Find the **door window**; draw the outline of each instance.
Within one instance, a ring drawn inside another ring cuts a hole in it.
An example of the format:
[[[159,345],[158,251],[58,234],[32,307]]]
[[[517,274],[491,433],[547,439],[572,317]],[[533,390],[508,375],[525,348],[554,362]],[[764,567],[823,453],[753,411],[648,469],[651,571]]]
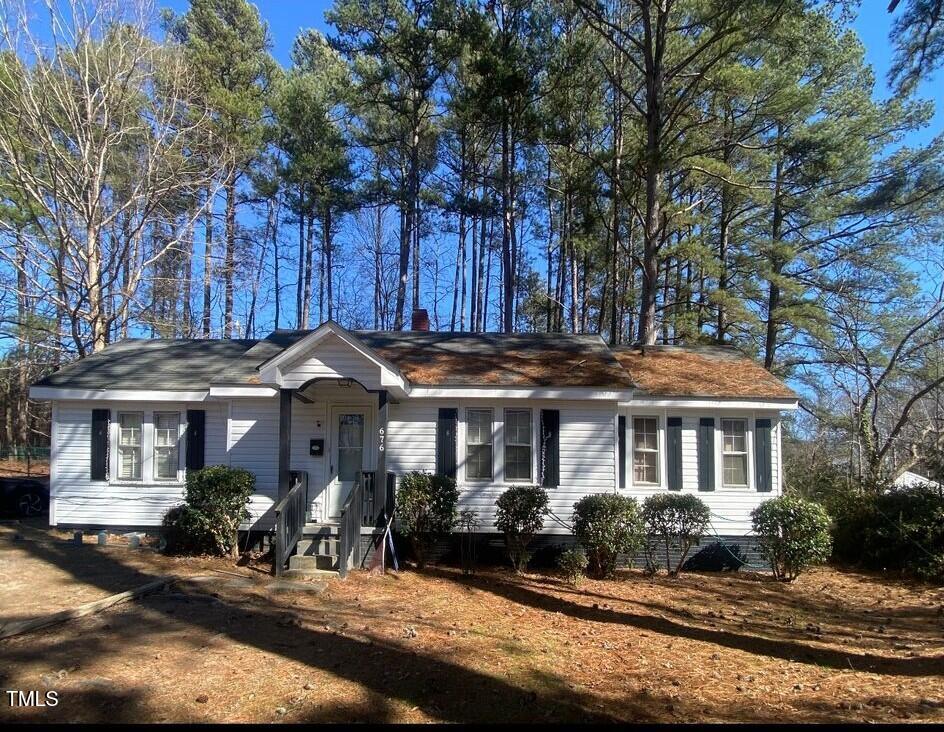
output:
[[[363,470],[364,428],[364,414],[340,414],[338,429],[338,479],[342,481],[351,481],[355,480],[357,472]]]

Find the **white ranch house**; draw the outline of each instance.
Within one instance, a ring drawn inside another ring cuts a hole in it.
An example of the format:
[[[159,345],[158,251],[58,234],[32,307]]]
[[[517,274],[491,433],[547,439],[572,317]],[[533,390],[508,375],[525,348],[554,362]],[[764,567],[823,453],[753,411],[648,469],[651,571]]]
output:
[[[397,478],[412,470],[454,475],[460,491],[460,507],[476,510],[484,533],[493,532],[494,502],[506,487],[517,483],[545,485],[554,512],[568,521],[575,501],[588,494],[617,491],[641,499],[660,491],[694,492],[711,507],[714,535],[741,538],[750,531],[750,511],[762,501],[781,492],[781,414],[797,407],[797,396],[751,360],[725,347],[609,347],[596,335],[435,333],[427,331],[350,331],[330,321],[311,331],[277,331],[262,340],[126,340],[70,365],[32,385],[31,397],[52,401],[50,524],[61,528],[154,529],[169,509],[181,502],[187,470],[217,464],[248,468],[258,480],[248,529],[276,531],[277,551],[295,567],[324,558],[343,573],[361,562],[370,537],[383,525]],[[545,534],[567,533],[557,522],[548,521]]]

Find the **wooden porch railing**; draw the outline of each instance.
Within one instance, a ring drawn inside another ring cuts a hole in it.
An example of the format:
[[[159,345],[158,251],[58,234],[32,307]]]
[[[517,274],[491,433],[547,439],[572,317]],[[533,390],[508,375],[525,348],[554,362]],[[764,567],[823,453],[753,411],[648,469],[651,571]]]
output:
[[[376,473],[372,471],[364,471],[362,474],[364,487],[362,503],[363,507],[362,526],[373,528],[382,528],[393,513],[395,489],[395,478],[394,473],[388,471],[385,489],[381,495],[378,491],[376,484]]]
[[[273,560],[273,572],[277,577],[282,575],[287,561],[301,538],[307,515],[308,507],[308,477],[306,471],[292,471],[291,476],[290,491],[274,507],[275,521],[275,544]]]
[[[339,549],[338,570],[340,578],[345,578],[349,570],[360,565],[361,553],[360,531],[362,519],[365,473],[358,472],[352,489],[342,507],[339,522]]]
[[[393,512],[394,504],[395,479],[393,473],[387,473],[386,489],[381,496],[376,489],[376,473],[372,471],[359,471],[354,486],[341,511],[339,531],[339,573],[342,578],[346,576],[349,570],[360,566],[363,559],[360,532],[362,526],[373,528],[383,528]]]

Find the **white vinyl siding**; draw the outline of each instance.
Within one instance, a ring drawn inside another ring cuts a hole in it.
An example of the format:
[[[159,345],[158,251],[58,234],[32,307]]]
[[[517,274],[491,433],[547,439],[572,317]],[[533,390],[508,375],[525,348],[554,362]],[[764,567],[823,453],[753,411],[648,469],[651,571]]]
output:
[[[117,412],[136,412],[144,415],[145,446],[150,411],[177,411],[183,420],[187,409],[201,409],[206,412],[205,435],[205,461],[207,465],[226,464],[226,412],[228,405],[220,402],[179,403],[106,402],[90,401],[63,401],[55,403],[56,422],[53,431],[52,448],[55,458],[50,469],[50,521],[58,525],[118,527],[159,527],[166,511],[183,501],[184,485],[182,481],[153,480],[149,472],[146,448],[142,466],[142,480],[120,480],[117,476]],[[91,417],[93,408],[109,408],[112,413],[112,429],[110,482],[90,481]]]
[[[664,451],[665,424],[668,417],[681,417],[682,423],[682,492],[690,492],[706,503],[712,512],[710,532],[725,535],[742,535],[751,532],[751,511],[763,501],[778,496],[782,490],[781,461],[780,457],[781,425],[780,416],[777,412],[733,410],[727,413],[714,409],[667,409],[658,410],[660,458],[660,476],[658,485],[641,484],[633,480],[631,449],[627,448],[626,470],[630,480],[623,492],[641,501],[656,492],[667,491],[666,478],[666,457]],[[747,474],[748,485],[734,486],[723,484],[723,443],[722,420],[728,419],[744,420],[746,424]],[[772,492],[758,493],[754,485],[753,431],[755,420],[763,418],[772,419],[771,440]],[[698,425],[701,417],[713,417],[715,426],[715,491],[698,491]],[[632,425],[632,418],[653,416],[654,409],[646,407],[621,407],[620,413],[627,416],[627,424]]]
[[[535,416],[540,409],[557,409],[560,413],[560,486],[548,489],[550,509],[565,522],[571,521],[574,503],[586,494],[611,492],[615,489],[616,448],[615,403],[524,399],[500,401],[467,399],[449,400],[407,400],[391,405],[387,445],[387,467],[399,476],[411,470],[434,472],[436,467],[436,424],[439,408],[459,408],[459,463],[457,482],[460,494],[459,508],[474,510],[481,523],[481,531],[494,531],[495,501],[511,485],[517,484],[504,476],[502,416],[505,408],[527,407]],[[490,409],[493,414],[494,452],[493,463],[497,470],[490,481],[472,480],[466,474],[466,409]],[[566,529],[552,519],[545,522],[545,533],[566,533]],[[536,419],[532,415],[532,434]],[[532,463],[532,477],[537,469]]]
[[[292,363],[280,367],[283,388],[295,388],[315,379],[354,379],[367,389],[376,389],[383,388],[380,381],[381,373],[380,367],[332,334],[327,336],[313,347],[311,352]]]

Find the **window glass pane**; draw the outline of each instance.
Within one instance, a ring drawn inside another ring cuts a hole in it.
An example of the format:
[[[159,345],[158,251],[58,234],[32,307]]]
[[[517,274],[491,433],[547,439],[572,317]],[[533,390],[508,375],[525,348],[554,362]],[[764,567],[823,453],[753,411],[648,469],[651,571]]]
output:
[[[634,457],[634,482],[641,483],[657,483],[657,453],[653,452],[637,452]]]
[[[350,481],[356,479],[356,473],[363,468],[364,415],[360,414],[340,414],[339,419],[338,444],[338,479],[344,481]]]
[[[505,425],[504,429],[505,443],[505,471],[504,476],[506,480],[531,480],[532,447],[531,410],[505,410]]]
[[[120,413],[118,420],[119,433],[118,438],[118,478],[123,479],[137,480],[141,478],[141,465],[142,415],[138,413]]]
[[[492,411],[488,409],[466,409],[466,477],[470,479],[490,479],[492,475]]]
[[[467,444],[491,444],[492,438],[492,429],[491,410],[467,410]]]
[[[725,485],[734,486],[746,486],[748,481],[747,438],[746,421],[742,419],[723,419],[722,423],[723,437],[723,481]]]
[[[180,418],[178,413],[154,413],[154,462],[155,478],[162,479],[176,479],[178,470],[178,452],[179,422]]]
[[[726,454],[724,457],[724,485],[743,486],[747,485],[747,456],[744,454],[730,455]]]
[[[723,420],[724,448],[724,452],[746,452],[746,426],[744,420]]]
[[[467,449],[467,457],[466,474],[469,479],[490,479],[492,476],[492,449],[490,445],[469,445]]]
[[[633,419],[633,479],[635,483],[648,484],[658,484],[659,447],[658,442],[658,420],[653,417],[638,417]]]

